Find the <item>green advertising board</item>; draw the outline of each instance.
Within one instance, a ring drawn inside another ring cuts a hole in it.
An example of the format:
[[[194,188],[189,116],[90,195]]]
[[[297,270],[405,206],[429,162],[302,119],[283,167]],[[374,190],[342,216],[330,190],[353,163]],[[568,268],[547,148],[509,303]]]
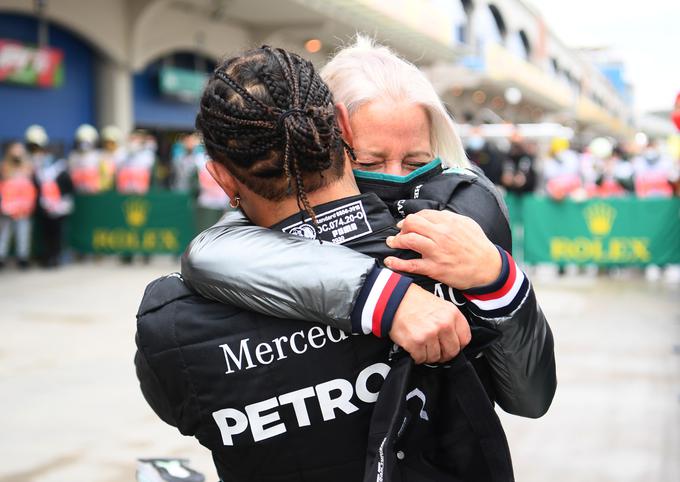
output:
[[[543,197],[525,196],[520,199],[510,199],[508,203],[512,215],[514,236],[523,231],[524,236],[514,240],[523,246],[524,262],[531,264],[540,263],[614,265],[680,264],[680,199],[640,199],[632,198],[593,200],[584,202],[564,201],[559,203]],[[222,212],[197,209],[189,194],[165,191],[153,191],[143,196],[128,196],[115,193],[76,196],[74,213],[70,221],[70,245],[79,252],[114,253],[181,253],[196,234],[216,221]]]
[[[130,196],[113,193],[94,195],[78,195],[75,201],[75,210],[71,219],[71,246],[79,252],[112,253],[180,253],[184,250],[195,234],[194,213],[192,201],[188,194],[159,191],[142,196]]]
[[[680,263],[680,199],[642,199],[630,198],[590,200],[585,202],[564,201],[556,202],[544,197],[528,197],[523,200],[522,217],[524,228],[524,260],[528,263],[550,262],[560,264],[628,265],[665,264]]]
[[[159,71],[159,89],[161,94],[188,102],[192,102],[199,99],[208,79],[208,73],[194,71],[172,67],[162,67]]]

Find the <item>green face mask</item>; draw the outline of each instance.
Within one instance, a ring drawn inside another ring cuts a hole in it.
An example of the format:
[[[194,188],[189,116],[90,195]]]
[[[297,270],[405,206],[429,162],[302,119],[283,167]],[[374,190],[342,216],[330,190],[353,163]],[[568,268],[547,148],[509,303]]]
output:
[[[390,202],[402,199],[408,199],[412,197],[412,192],[418,184],[422,184],[431,178],[442,173],[442,164],[440,158],[436,159],[412,172],[406,176],[400,176],[382,173],[354,170],[355,179],[359,188],[362,192],[373,192],[385,202]]]
[[[402,184],[408,183],[414,179],[439,167],[442,163],[441,159],[437,157],[427,164],[426,164],[405,176],[401,176],[390,174],[357,170],[358,169],[352,170],[356,179],[391,182],[391,183]]]

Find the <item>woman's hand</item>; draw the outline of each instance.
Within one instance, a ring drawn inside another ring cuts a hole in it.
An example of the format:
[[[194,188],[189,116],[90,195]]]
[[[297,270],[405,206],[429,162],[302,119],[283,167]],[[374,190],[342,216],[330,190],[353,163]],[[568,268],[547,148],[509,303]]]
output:
[[[385,264],[392,270],[423,275],[457,289],[462,290],[483,286],[494,282],[501,273],[502,260],[497,248],[491,243],[479,225],[471,218],[446,211],[424,210],[408,216],[396,226],[402,230],[399,234],[388,238],[387,243],[391,248],[412,250],[421,254],[421,259],[406,260],[393,257],[385,258]]]

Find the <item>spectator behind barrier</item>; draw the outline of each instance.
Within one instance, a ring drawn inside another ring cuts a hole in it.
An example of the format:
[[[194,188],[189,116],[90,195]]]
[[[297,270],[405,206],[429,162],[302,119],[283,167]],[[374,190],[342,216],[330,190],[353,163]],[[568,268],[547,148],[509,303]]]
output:
[[[14,142],[8,146],[0,170],[0,268],[4,267],[9,253],[11,238],[14,230],[15,252],[19,268],[28,269],[31,244],[31,217],[35,209],[37,195],[37,191],[33,182],[33,170],[22,143]]]
[[[173,179],[172,186],[174,190],[185,192],[195,192],[196,188],[196,163],[193,154],[194,149],[199,142],[191,138],[196,136],[192,134],[187,134],[181,136],[178,140],[173,143],[171,150],[171,162],[173,174]]]
[[[654,139],[650,139],[645,149],[633,161],[635,192],[639,198],[656,197],[667,198],[673,196],[673,184],[677,179],[677,174],[673,172],[673,165],[671,159],[659,149],[658,142]]]
[[[626,158],[626,155],[621,146],[614,146],[608,139],[602,138],[597,138],[590,144],[590,150],[596,159],[595,165],[596,179],[593,196],[602,198],[615,197],[620,197],[628,195],[633,191],[632,180],[633,175],[632,166]]]
[[[101,132],[102,148],[100,155],[100,159],[101,191],[108,191],[114,189],[115,174],[119,165],[123,164],[127,155],[126,150],[121,141],[123,137],[122,131],[118,127],[110,125],[103,128]]]
[[[511,143],[510,149],[503,164],[503,173],[501,179],[501,185],[509,192],[522,195],[533,192],[536,184],[536,176],[534,168],[535,161],[534,146],[530,146],[517,131],[514,131],[510,139]]]
[[[581,166],[578,154],[574,151],[570,149],[570,145],[568,139],[556,138],[552,140],[548,159],[545,161],[543,173],[546,192],[553,199],[559,201],[569,197],[581,197],[579,193],[582,192]]]
[[[99,134],[94,127],[88,124],[82,124],[76,131],[74,138],[74,147],[68,158],[69,171],[76,191],[80,193],[94,194],[102,191],[102,173],[100,167],[100,152],[96,149],[96,145],[99,138]]]
[[[155,139],[143,131],[137,130],[130,135],[128,143],[128,151],[126,157],[118,167],[116,174],[116,185],[118,193],[127,194],[146,194],[150,187],[152,174],[156,156],[156,146]]]
[[[470,161],[480,167],[486,176],[496,185],[501,185],[501,178],[503,170],[503,157],[500,151],[489,141],[482,136],[479,126],[473,128],[469,136],[465,142],[465,150]]]
[[[49,139],[45,130],[41,126],[33,125],[28,128],[25,136],[26,146],[35,171],[35,182],[38,189],[38,199],[36,221],[42,235],[42,247],[41,262],[43,266],[49,268],[58,266],[61,262],[62,242],[65,235],[64,231],[65,219],[73,211],[73,201],[74,187],[67,170],[67,164],[65,160],[55,158],[47,149]]]

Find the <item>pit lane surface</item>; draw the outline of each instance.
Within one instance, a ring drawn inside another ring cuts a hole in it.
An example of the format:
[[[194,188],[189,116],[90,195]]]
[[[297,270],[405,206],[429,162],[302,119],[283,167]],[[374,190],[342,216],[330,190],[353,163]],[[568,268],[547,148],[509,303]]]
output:
[[[192,439],[184,437],[158,419],[148,407],[139,392],[133,366],[135,314],[145,284],[153,278],[178,269],[175,259],[155,258],[150,265],[121,266],[113,259],[68,266],[56,271],[32,270],[24,273],[10,269],[0,272],[0,460],[0,482],[61,482],[65,481],[116,482],[133,481],[136,457],[183,457],[191,459],[191,466],[205,473],[208,482],[217,480],[209,454]],[[522,419],[501,413],[511,446],[518,482],[621,482],[646,481],[671,482],[680,481],[680,288],[638,279],[612,279],[574,276],[560,279],[534,279],[536,290],[555,335],[559,385],[555,400],[548,414],[539,420]]]

